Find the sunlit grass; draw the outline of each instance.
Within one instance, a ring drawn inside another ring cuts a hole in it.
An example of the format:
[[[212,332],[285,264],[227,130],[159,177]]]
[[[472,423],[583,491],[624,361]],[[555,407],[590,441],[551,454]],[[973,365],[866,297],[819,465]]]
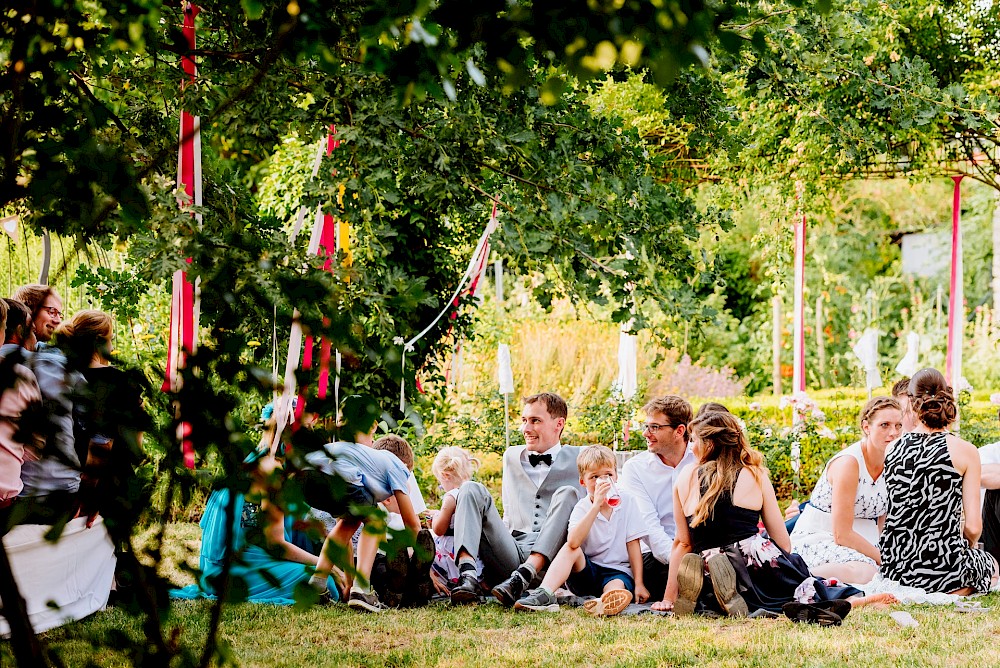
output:
[[[343,606],[321,607],[302,612],[264,605],[243,604],[226,607],[220,633],[241,665],[249,667],[346,666],[645,666],[889,666],[1000,666],[1000,612],[964,614],[947,607],[913,606],[907,608],[921,625],[914,629],[900,627],[888,617],[888,610],[855,610],[839,629],[797,625],[785,620],[713,620],[697,618],[624,617],[594,620],[577,609],[566,608],[560,613],[521,614],[507,611],[494,604],[455,609],[443,603],[417,610],[393,611],[378,615],[356,613]],[[130,666],[133,658],[116,649],[97,649],[94,644],[114,644],[118,632],[134,639],[141,638],[139,621],[119,610],[110,610],[48,634],[47,639],[68,665]],[[209,614],[208,602],[175,602],[168,626],[178,626],[182,643],[202,643]],[[988,606],[1000,602],[995,595],[982,600]],[[2,649],[6,664],[9,649]]]

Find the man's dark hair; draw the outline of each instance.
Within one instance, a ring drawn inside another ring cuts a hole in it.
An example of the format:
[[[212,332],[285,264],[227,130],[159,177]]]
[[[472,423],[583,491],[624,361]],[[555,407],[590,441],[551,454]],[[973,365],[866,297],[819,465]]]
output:
[[[544,404],[550,416],[557,419],[560,418],[566,419],[568,415],[568,407],[566,402],[562,397],[557,394],[549,392],[544,392],[525,397],[523,400],[523,405],[528,405],[540,402]]]
[[[30,309],[23,303],[18,300],[3,298],[7,310],[6,317],[6,323],[4,331],[4,343],[12,341],[16,335],[24,338],[31,326],[32,316]]]

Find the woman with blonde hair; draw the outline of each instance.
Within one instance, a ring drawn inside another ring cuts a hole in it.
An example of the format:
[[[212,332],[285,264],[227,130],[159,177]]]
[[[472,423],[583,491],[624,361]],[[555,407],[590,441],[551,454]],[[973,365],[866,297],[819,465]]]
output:
[[[674,489],[674,509],[677,530],[664,600],[652,606],[657,610],[674,610],[675,614],[691,614],[697,607],[716,608],[731,616],[781,613],[785,604],[793,604],[785,613],[797,620],[838,624],[851,608],[849,603],[830,601],[861,593],[852,587],[830,587],[812,576],[800,556],[790,553],[791,545],[782,514],[760,452],[750,447],[738,419],[729,413],[707,412],[689,424],[694,453],[699,461],[681,471]],[[706,572],[716,600],[702,593]],[[757,531],[761,518],[770,538]]]
[[[878,549],[879,535],[890,503],[884,475],[887,448],[901,433],[903,416],[899,403],[895,398],[883,396],[870,399],[861,411],[859,422],[863,434],[861,440],[837,453],[827,464],[791,535],[794,550],[803,558],[814,574],[856,584],[867,584],[877,572],[882,557]]]

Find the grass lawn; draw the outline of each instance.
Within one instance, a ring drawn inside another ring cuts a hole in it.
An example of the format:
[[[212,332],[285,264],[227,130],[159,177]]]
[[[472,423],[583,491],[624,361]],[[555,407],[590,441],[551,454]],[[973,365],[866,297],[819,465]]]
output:
[[[359,614],[339,605],[302,611],[263,605],[241,604],[225,608],[221,634],[239,665],[248,667],[353,666],[581,666],[809,666],[969,666],[977,668],[1000,665],[1000,594],[978,599],[995,609],[987,613],[958,613],[950,607],[906,606],[921,625],[916,629],[899,627],[888,615],[891,610],[862,609],[852,613],[841,628],[823,628],[793,624],[786,620],[712,620],[699,618],[623,617],[608,619],[592,619],[581,610],[566,608],[560,613],[515,614],[494,604],[455,609],[443,603],[419,610],[392,611],[381,615]],[[68,666],[141,666],[142,660],[124,653],[120,633],[137,640],[142,634],[140,621],[119,609],[111,609],[43,636]],[[190,582],[190,575],[175,567],[178,559],[197,564],[198,526],[193,524],[170,524],[163,573],[178,585]],[[168,624],[179,629],[181,642],[197,649],[203,644],[210,610],[210,602],[174,602]],[[8,643],[0,644],[0,665],[14,665]]]
[[[625,617],[597,620],[574,608],[557,613],[516,614],[493,604],[457,609],[441,604],[418,610],[394,611],[379,615],[358,614],[341,605],[300,612],[271,606],[240,604],[226,608],[221,633],[240,665],[251,667],[350,666],[652,666],[676,665],[721,666],[976,666],[1000,666],[1000,613],[965,614],[942,608],[912,606],[907,608],[921,625],[916,629],[898,627],[884,610],[860,610],[851,614],[841,628],[795,625],[786,620],[712,620],[696,618]],[[114,649],[95,649],[92,640],[112,647],[117,633],[140,637],[138,621],[115,609],[47,634],[46,639],[68,665],[131,666],[134,659]],[[203,640],[210,606],[208,602],[175,603],[170,624],[180,626],[183,640]],[[3,665],[10,665],[9,647],[2,650]],[[1000,601],[994,594],[983,603],[996,606]]]
[[[503,666],[742,666],[968,666],[978,668],[1000,665],[1000,594],[978,599],[994,609],[987,613],[958,613],[952,607],[906,606],[921,626],[902,629],[888,615],[891,610],[855,610],[839,629],[797,625],[785,620],[714,620],[698,618],[626,617],[594,620],[579,609],[564,608],[561,613],[516,614],[493,604],[454,609],[446,604],[374,615],[358,613],[339,605],[302,611],[265,605],[241,604],[225,607],[221,635],[237,664],[248,667],[353,666]],[[135,640],[142,638],[141,621],[119,609],[111,609],[43,636],[67,666],[134,666],[143,662],[118,648],[125,647],[121,634]],[[175,566],[180,559],[196,564],[199,530],[194,523],[169,525],[163,574],[180,585],[191,581],[190,575]],[[198,651],[204,641],[211,603],[174,601],[169,626],[179,628],[180,642]],[[14,665],[8,643],[0,644],[0,665]]]

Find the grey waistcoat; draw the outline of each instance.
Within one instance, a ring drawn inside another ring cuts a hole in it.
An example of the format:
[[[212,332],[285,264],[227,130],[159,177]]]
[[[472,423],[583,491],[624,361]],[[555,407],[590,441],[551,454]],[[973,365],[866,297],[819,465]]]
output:
[[[519,457],[526,446],[515,446],[506,450],[503,457],[502,494],[504,519],[510,530],[525,533],[535,533],[539,531],[548,511],[553,493],[560,487],[569,485],[577,489],[578,496],[586,491],[580,484],[580,477],[576,462],[580,448],[576,446],[564,446],[560,448],[542,484],[537,488],[525,472]]]

